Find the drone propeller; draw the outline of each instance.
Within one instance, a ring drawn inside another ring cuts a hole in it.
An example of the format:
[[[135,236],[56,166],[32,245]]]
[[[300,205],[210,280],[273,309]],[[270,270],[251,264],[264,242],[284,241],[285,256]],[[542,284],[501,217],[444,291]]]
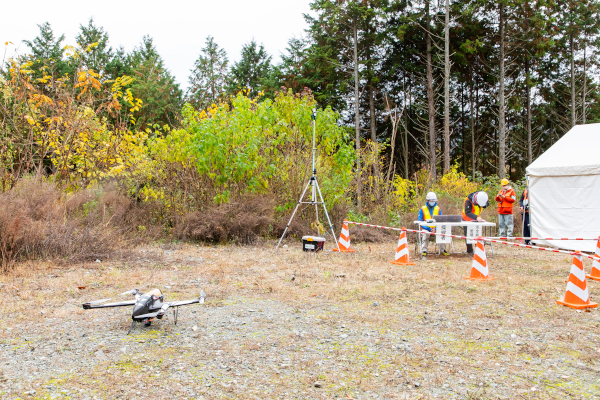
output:
[[[110,298],[106,299],[105,299],[89,302],[89,304],[98,304],[103,303],[110,300]]]
[[[143,286],[142,287],[133,289],[122,293],[120,295],[134,294],[138,292],[139,290],[149,286],[151,284],[147,284]]]

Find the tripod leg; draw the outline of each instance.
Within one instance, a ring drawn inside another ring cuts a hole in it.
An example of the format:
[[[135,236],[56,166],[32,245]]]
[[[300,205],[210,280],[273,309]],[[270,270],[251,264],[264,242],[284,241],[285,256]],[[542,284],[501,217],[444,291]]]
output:
[[[341,252],[333,227],[329,217],[323,197],[317,180],[316,177],[314,177],[317,190],[319,194],[324,210],[325,215],[329,224],[329,227],[332,234],[334,240],[339,251]]]
[[[178,311],[178,307],[174,307],[173,311],[174,321],[174,325],[177,325]]]
[[[313,202],[315,203],[316,221],[318,235],[316,236],[321,236],[320,229],[319,215],[318,208],[318,204],[316,196],[316,193],[313,193]]]
[[[291,217],[276,247],[276,251],[277,250],[286,234],[289,227],[302,201],[307,190],[310,185],[310,181],[309,181],[302,194]]]

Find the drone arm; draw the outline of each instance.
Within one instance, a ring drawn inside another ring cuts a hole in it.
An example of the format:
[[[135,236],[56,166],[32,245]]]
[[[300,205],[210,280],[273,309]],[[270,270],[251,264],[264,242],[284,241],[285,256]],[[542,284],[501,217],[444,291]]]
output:
[[[195,300],[190,300],[178,301],[166,303],[167,306],[168,304],[168,307],[176,307],[193,304],[200,303],[200,299],[193,299]]]
[[[135,299],[130,301],[117,302],[113,303],[99,304],[86,303],[82,304],[83,309],[88,310],[86,309],[105,308],[129,306],[135,305],[134,304],[136,303]]]

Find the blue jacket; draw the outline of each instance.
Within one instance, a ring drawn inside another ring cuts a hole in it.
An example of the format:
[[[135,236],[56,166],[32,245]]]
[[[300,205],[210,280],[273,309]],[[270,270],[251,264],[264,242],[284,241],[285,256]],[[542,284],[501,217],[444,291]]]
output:
[[[429,206],[428,201],[425,205],[428,207],[430,215],[433,217],[433,211],[436,206],[437,206],[437,201],[433,206]],[[419,211],[418,221],[425,221],[424,216],[423,210],[421,208]],[[431,232],[432,228],[424,226],[421,228],[424,229]],[[439,215],[442,215],[442,212],[440,208],[439,213]]]

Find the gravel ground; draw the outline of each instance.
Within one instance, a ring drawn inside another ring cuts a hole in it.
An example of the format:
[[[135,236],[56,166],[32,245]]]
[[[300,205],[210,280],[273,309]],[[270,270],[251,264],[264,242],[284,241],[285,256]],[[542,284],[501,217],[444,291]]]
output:
[[[391,266],[395,243],[359,244],[355,254],[322,253],[315,257],[300,253],[298,243],[292,242],[277,254],[271,242],[255,247],[181,245],[166,252],[157,248],[139,249],[138,263],[102,262],[60,269],[49,262],[18,266],[15,271],[0,278],[0,394],[2,398],[140,399],[144,398],[273,399],[339,398],[350,399],[593,399],[600,399],[600,312],[583,312],[556,305],[555,300],[563,295],[570,264],[569,256],[509,247],[496,248],[496,257],[489,259],[494,282],[474,283],[463,278],[469,273],[471,258],[462,254],[416,261],[416,266]],[[127,337],[131,308],[83,311],[81,302],[108,297],[147,283],[160,288],[168,300],[193,298],[204,288],[208,303],[181,308],[176,326],[171,315],[147,328],[139,326]],[[592,300],[600,300],[600,283],[587,281]]]

